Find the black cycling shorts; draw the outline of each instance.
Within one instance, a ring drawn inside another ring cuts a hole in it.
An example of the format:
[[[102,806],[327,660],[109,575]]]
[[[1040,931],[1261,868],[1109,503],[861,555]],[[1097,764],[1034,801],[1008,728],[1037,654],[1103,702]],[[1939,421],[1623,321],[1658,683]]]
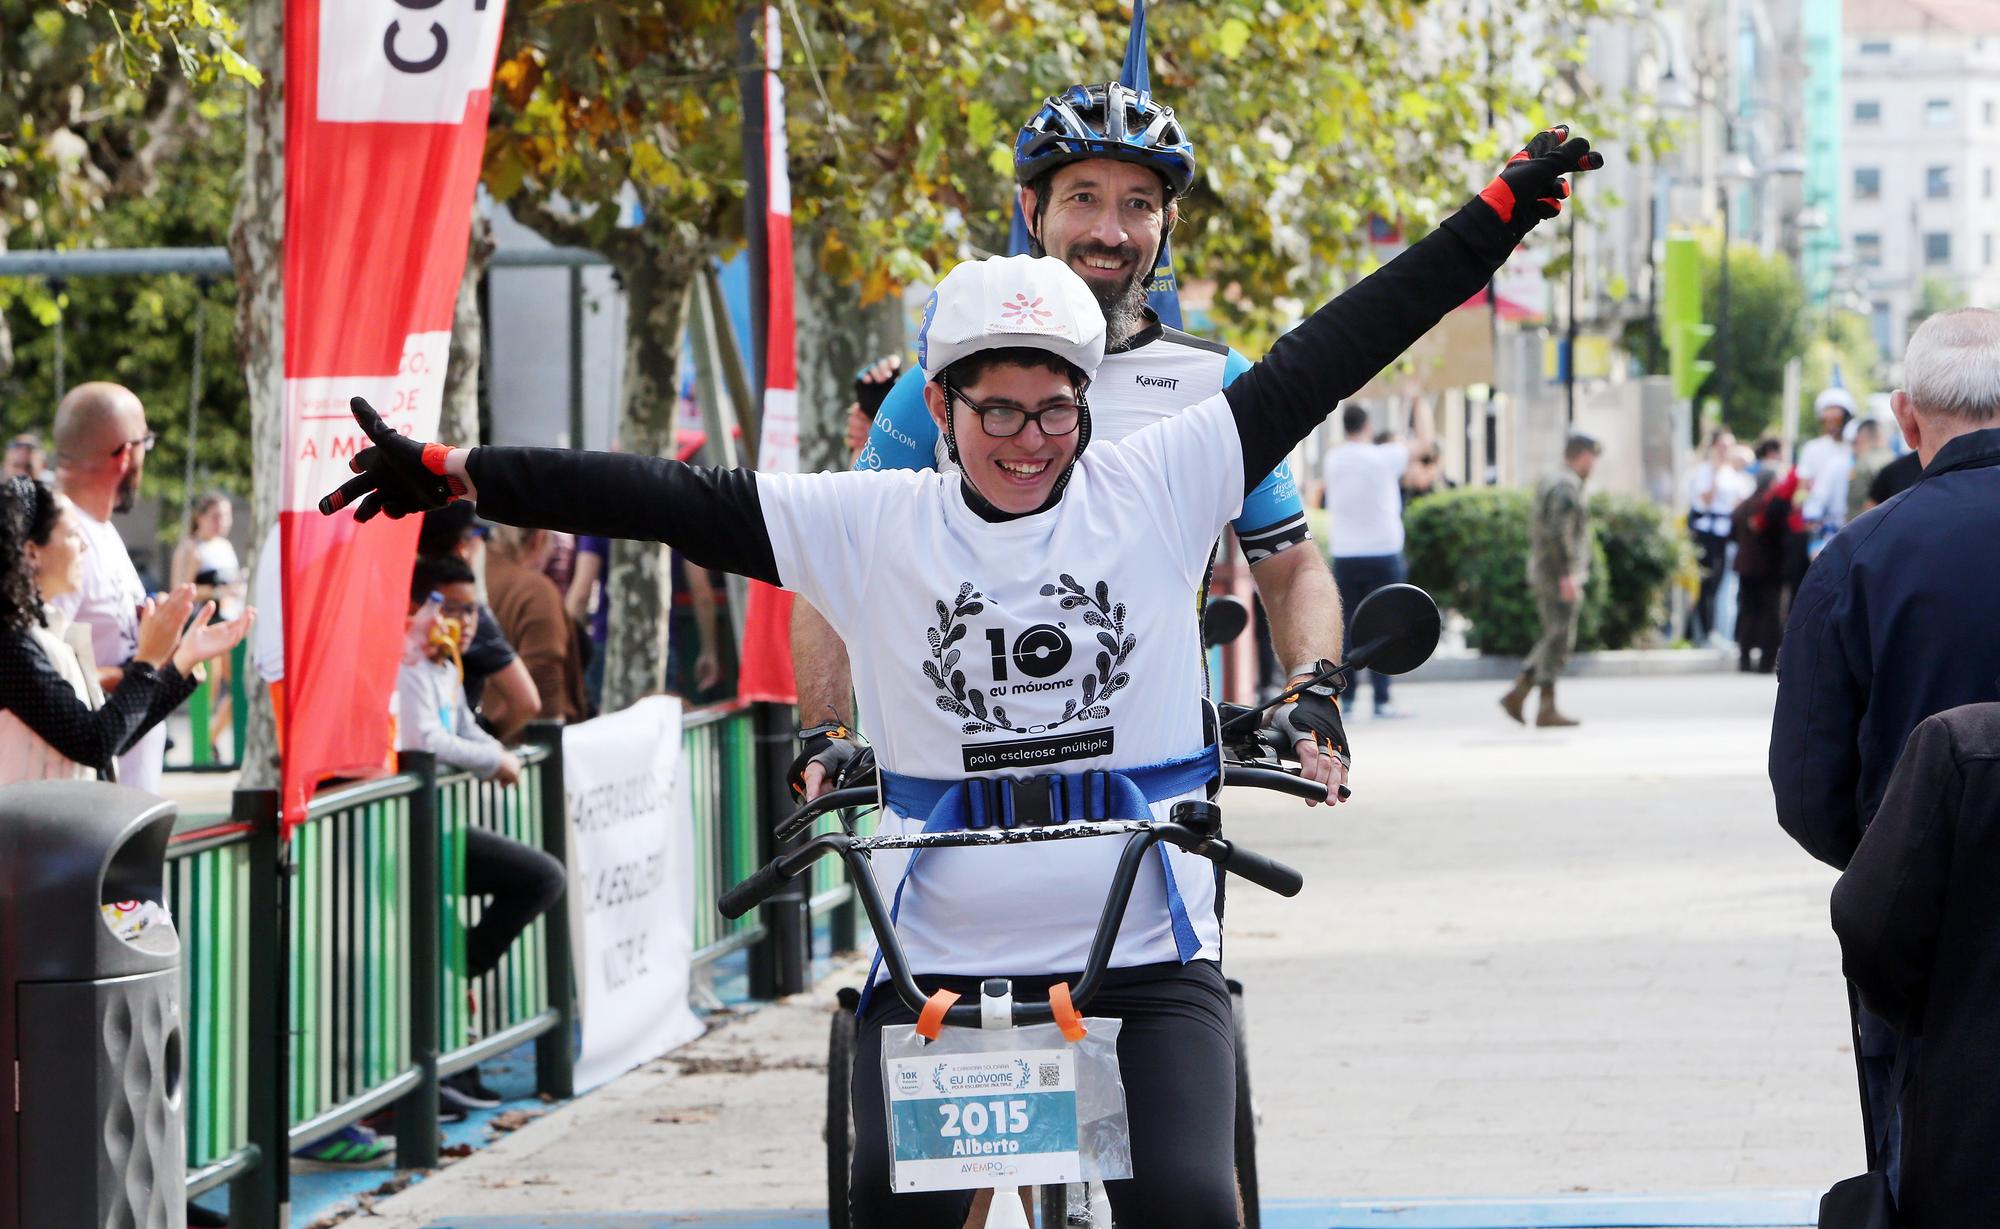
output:
[[[1199,961],[1108,970],[1103,987],[1084,1009],[1084,1015],[1122,1019],[1118,1050],[1134,1152],[1134,1178],[1105,1184],[1118,1224],[1158,1229],[1225,1229],[1241,1224],[1234,1168],[1235,1057],[1231,1004],[1225,981],[1215,961]],[[855,1147],[850,1183],[851,1225],[857,1229],[961,1229],[968,1211],[970,1192],[896,1194],[891,1188],[881,1071],[881,1035],[884,1025],[911,1025],[916,1017],[886,983],[877,987],[860,1025],[852,1083]],[[927,992],[946,987],[977,1003],[981,978],[921,977],[918,984]],[[1079,977],[1014,977],[1016,1001],[1041,1002],[1050,983]]]

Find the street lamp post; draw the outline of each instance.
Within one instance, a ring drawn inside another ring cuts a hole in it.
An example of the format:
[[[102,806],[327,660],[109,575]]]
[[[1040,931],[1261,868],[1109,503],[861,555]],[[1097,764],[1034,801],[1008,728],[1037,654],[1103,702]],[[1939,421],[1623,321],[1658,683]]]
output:
[[[1730,275],[1730,251],[1732,235],[1732,198],[1736,187],[1755,179],[1756,169],[1745,154],[1735,149],[1735,124],[1725,115],[1725,129],[1729,152],[1720,173],[1722,235],[1719,262],[1719,279],[1716,368],[1719,415],[1724,424],[1728,424],[1733,380],[1731,359],[1732,331],[1729,318],[1731,286]]]

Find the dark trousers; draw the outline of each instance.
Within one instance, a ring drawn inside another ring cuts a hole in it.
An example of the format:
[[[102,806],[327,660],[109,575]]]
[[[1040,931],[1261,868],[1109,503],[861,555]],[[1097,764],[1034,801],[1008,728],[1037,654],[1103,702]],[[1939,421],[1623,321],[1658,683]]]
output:
[[[1891,1086],[1898,1047],[1908,1048],[1906,1084],[1914,1081],[1921,1054],[1921,1037],[1899,1034],[1889,1023],[1860,1005],[1850,994],[1850,1009],[1854,1011],[1858,1045],[1858,1063],[1865,1099],[1865,1119],[1871,1131],[1871,1167],[1886,1172],[1892,1193],[1899,1190],[1903,1135],[1899,1091]]]
[[[480,827],[467,827],[465,835],[465,894],[486,898],[479,920],[467,936],[468,975],[477,978],[492,970],[517,936],[561,898],[568,878],[562,864],[546,852]]]
[[[1698,554],[1700,574],[1700,583],[1689,627],[1689,640],[1698,645],[1705,643],[1717,628],[1716,617],[1717,592],[1724,576],[1729,542],[1728,536],[1696,531],[1691,535]]]
[[[1157,965],[1109,971],[1105,986],[1084,1009],[1086,1015],[1122,1019],[1118,1050],[1133,1151],[1133,1179],[1105,1183],[1118,1224],[1158,1229],[1215,1229],[1238,1224],[1233,1132],[1235,1097],[1234,1030],[1228,991],[1217,964],[1197,960],[1184,966]],[[855,1148],[850,1184],[851,1224],[857,1229],[959,1229],[968,1213],[970,1192],[895,1193],[891,1186],[881,1062],[882,1028],[910,1025],[916,1017],[886,984],[872,996],[858,1036],[851,1090]],[[980,978],[919,978],[926,992],[944,986],[976,1002]],[[1054,977],[1015,978],[1017,1001],[1040,1001]]]
[[[1736,633],[1740,660],[1747,664],[1753,652],[1759,653],[1758,668],[1767,672],[1775,668],[1776,657],[1783,629],[1781,614],[1781,580],[1777,577],[1752,577],[1739,575],[1738,610]]]
[[[1333,574],[1345,616],[1350,619],[1362,600],[1380,588],[1404,581],[1406,574],[1405,562],[1401,553],[1371,556],[1335,557],[1332,561]],[[1390,676],[1370,670],[1374,704],[1378,707],[1388,705],[1390,693]]]

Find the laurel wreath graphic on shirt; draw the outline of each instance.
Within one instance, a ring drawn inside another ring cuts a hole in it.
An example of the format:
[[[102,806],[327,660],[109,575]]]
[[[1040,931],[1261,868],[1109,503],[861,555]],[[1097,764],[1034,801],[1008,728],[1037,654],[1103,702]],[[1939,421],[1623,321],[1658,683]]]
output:
[[[993,732],[1032,733],[1057,729],[1074,721],[1107,718],[1111,711],[1104,702],[1131,681],[1124,667],[1137,639],[1125,630],[1127,609],[1124,603],[1111,603],[1108,585],[1102,580],[1088,590],[1069,574],[1059,574],[1058,583],[1042,585],[1041,596],[1056,598],[1064,611],[1081,610],[1084,623],[1095,630],[1099,649],[1090,672],[1081,679],[1081,696],[1067,700],[1059,718],[1034,728],[1014,723],[1003,704],[993,703],[981,688],[967,686],[964,672],[958,668],[962,651],[956,646],[970,632],[965,620],[984,611],[986,598],[968,582],[962,584],[953,602],[936,601],[938,624],[927,631],[931,652],[923,668],[940,693],[934,700],[939,709],[963,719],[962,732],[968,735]]]

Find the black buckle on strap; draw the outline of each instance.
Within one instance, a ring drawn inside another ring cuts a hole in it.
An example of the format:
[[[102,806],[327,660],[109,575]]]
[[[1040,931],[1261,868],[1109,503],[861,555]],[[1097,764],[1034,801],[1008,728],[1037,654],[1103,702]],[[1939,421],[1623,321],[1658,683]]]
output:
[[[1005,799],[1003,825],[1010,828],[1018,825],[1049,826],[1066,822],[1067,816],[1065,781],[1060,774],[1045,774],[1041,776],[1000,779],[1000,792]]]

